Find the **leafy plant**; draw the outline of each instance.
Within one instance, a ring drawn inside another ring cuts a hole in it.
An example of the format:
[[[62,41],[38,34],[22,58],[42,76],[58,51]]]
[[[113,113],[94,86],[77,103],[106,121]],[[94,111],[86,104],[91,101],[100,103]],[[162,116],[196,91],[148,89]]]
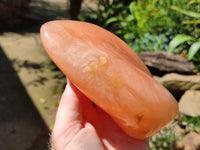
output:
[[[94,23],[104,27],[117,35],[122,39],[137,53],[144,51],[160,51],[165,50],[171,52],[180,53],[186,49],[187,53],[186,57],[191,61],[195,62],[197,69],[200,70],[200,32],[199,28],[200,18],[198,18],[200,13],[200,0],[169,0],[171,1],[163,0],[108,0],[105,2],[99,1],[97,11],[92,10],[88,14],[84,14],[81,19],[82,21],[86,21]],[[157,134],[150,138],[150,145],[152,150],[160,149],[167,150],[176,150],[181,148],[177,147],[178,142],[189,132],[194,131],[200,131],[200,126],[199,117],[194,118],[194,119],[185,115],[179,115],[171,124],[162,130]],[[184,129],[183,134],[179,135],[174,131],[175,125],[177,125]]]
[[[98,7],[97,11],[91,10],[91,12],[84,14],[80,17],[82,21],[92,22],[101,26],[111,31],[123,39],[126,43],[132,47],[135,40],[143,39],[148,33],[156,37],[157,35],[159,39],[161,34],[165,34],[169,29],[173,29],[173,31],[180,31],[173,28],[177,28],[177,23],[182,19],[180,13],[178,14],[174,11],[170,11],[169,9],[172,3],[176,6],[185,6],[187,0],[182,0],[180,3],[175,0],[168,1],[162,0],[123,0],[108,0],[105,2],[102,1],[98,2]],[[174,35],[178,32],[171,32],[172,35]],[[170,36],[166,38],[171,38]]]
[[[180,8],[175,6],[171,6],[171,9],[176,11],[187,16],[194,18],[197,18],[194,20],[183,20],[183,22],[181,23],[186,24],[199,24],[200,22],[200,13],[196,12],[197,11],[193,11],[182,9]],[[193,4],[198,3],[196,4],[200,4],[200,1],[196,0],[192,0],[188,2],[187,6],[188,8]]]
[[[79,18],[82,21],[93,22],[91,23],[97,24],[105,28],[109,29],[113,28],[114,25],[112,24],[119,20],[116,20],[115,16],[118,16],[122,11],[127,10],[127,8],[129,4],[132,0],[123,0],[125,1],[119,0],[107,0],[105,1],[98,1],[97,6],[97,10],[94,10],[90,8],[88,12],[80,15]]]
[[[140,53],[142,51],[160,51],[167,50],[168,48],[168,43],[167,45],[168,41],[167,36],[166,34],[154,35],[149,33],[145,33],[144,36],[141,37],[136,39],[133,43],[132,48],[136,53]]]
[[[109,0],[105,1],[98,1],[98,8],[96,11],[92,10],[87,14],[82,15],[82,21],[86,21],[94,23],[104,27],[114,33],[127,43],[136,53],[143,51],[166,51],[179,53],[184,50],[188,48],[187,59],[194,61],[197,65],[200,61],[199,52],[199,36],[200,31],[198,26],[200,10],[200,4],[199,0],[181,0],[182,1],[172,0],[169,1],[163,0],[116,0]],[[190,19],[195,17],[195,19]],[[172,42],[169,44],[170,40]]]
[[[179,8],[175,6],[171,6],[171,9],[175,10],[185,15],[196,18],[200,18],[200,14],[193,11],[184,10]]]
[[[140,37],[149,30],[150,26],[149,28],[148,22],[151,15],[152,16],[156,13],[157,13],[158,10],[156,8],[156,4],[158,0],[149,0],[145,1],[140,0],[132,2],[129,6],[131,14],[135,19],[136,20],[138,35]]]
[[[188,132],[192,132],[190,131],[198,133],[200,132],[200,118],[199,116],[193,117],[188,116],[183,114],[180,114],[178,119],[177,120],[178,124],[184,128],[186,128],[184,129]],[[184,136],[186,133],[185,131]]]
[[[129,7],[129,10],[124,11],[117,16],[115,16],[115,20],[119,21],[118,22],[118,27],[119,27],[116,33],[118,35],[128,43],[132,40],[132,42],[135,38],[139,38],[142,37],[146,33],[154,34],[154,35],[166,32],[171,27],[175,26],[174,21],[169,17],[168,16],[168,3],[161,3],[161,1],[156,0],[150,1],[152,0],[145,0],[147,1],[142,0],[138,0],[130,3],[128,9]]]
[[[182,140],[188,133],[193,132],[199,133],[200,129],[200,118],[199,116],[195,117],[191,117],[186,115],[182,113],[179,113],[175,119],[168,125],[165,127],[159,132],[153,136],[149,139],[150,145],[151,150],[155,150],[159,149],[166,150],[182,150],[184,149],[183,145],[178,146],[180,145],[178,144],[182,142]],[[178,129],[180,130],[177,130]]]
[[[182,138],[181,136],[177,136],[175,132],[173,131],[174,125],[171,125],[170,127],[162,129],[161,131],[152,137],[151,137],[149,141],[150,143],[151,150],[156,150],[160,149],[165,150],[178,150],[179,148],[175,146],[179,144],[178,143]]]
[[[174,37],[169,44],[169,48],[168,51],[170,52],[174,52],[176,47],[185,43],[187,43],[188,47],[187,45],[188,52],[187,50],[187,55],[186,57],[190,60],[199,61],[200,59],[197,54],[199,53],[200,49],[200,39],[199,34],[195,34],[200,31],[194,28],[194,31],[190,34],[192,35],[179,34]],[[183,19],[182,24],[186,24],[190,25],[190,26],[195,24],[195,25],[200,23],[200,13],[196,11],[193,11],[189,10],[192,4],[200,4],[200,1],[198,0],[190,0],[187,5],[187,9],[182,9],[178,7],[174,6],[171,6],[171,9],[176,11],[189,17],[193,19],[191,20],[184,20]],[[196,18],[195,20],[192,18]],[[183,48],[182,49],[183,51]]]
[[[194,57],[198,52],[199,50],[200,52],[200,38],[196,40],[193,40],[195,39],[191,36],[186,35],[182,34],[179,34],[177,35],[173,38],[169,44],[169,47],[168,52],[174,52],[176,47],[184,43],[185,42],[187,42],[190,46],[190,47],[187,54],[188,54],[187,57],[190,60],[194,58]],[[193,41],[192,45],[191,43],[190,45],[191,41]]]

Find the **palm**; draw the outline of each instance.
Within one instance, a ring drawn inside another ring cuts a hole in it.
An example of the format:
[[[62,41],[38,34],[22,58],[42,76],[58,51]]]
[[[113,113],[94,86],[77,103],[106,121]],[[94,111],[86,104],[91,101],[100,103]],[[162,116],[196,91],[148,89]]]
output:
[[[147,140],[136,140],[130,137],[123,132],[115,123],[108,114],[95,105],[75,87],[71,83],[71,89],[69,84],[63,95],[59,108],[57,115],[55,126],[53,132],[53,143],[55,150],[72,149],[84,149],[88,150],[93,149],[109,149],[125,150],[134,149],[138,150],[149,149]]]

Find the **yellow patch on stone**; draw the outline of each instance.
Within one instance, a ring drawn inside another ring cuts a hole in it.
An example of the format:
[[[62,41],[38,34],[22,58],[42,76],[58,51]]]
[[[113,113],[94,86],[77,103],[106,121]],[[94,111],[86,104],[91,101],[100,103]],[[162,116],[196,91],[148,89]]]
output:
[[[95,73],[98,69],[99,67],[104,65],[107,64],[107,60],[106,57],[102,56],[99,56],[97,61],[94,61],[90,63],[86,66],[84,67],[82,71],[85,72]]]
[[[98,68],[98,64],[95,62],[91,62],[93,63],[90,63],[91,72],[96,72]]]
[[[100,65],[104,65],[108,62],[107,61],[106,57],[102,56],[101,57],[100,55],[99,60]]]
[[[95,62],[91,62],[89,65],[83,68],[83,72],[88,72],[95,73],[96,72],[98,68],[98,64]]]
[[[111,85],[112,85],[116,87],[120,86],[121,84],[120,78],[116,75],[112,75],[110,78]]]
[[[122,85],[120,78],[116,75],[111,75],[108,80],[106,85],[105,86],[105,90],[110,92],[114,92],[114,90]]]

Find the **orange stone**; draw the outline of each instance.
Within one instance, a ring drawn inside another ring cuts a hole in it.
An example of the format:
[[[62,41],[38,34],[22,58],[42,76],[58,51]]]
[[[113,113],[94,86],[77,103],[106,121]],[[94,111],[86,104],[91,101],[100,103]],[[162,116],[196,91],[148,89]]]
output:
[[[153,135],[157,132],[174,118],[178,111],[178,106],[176,101],[172,95],[161,85],[152,78],[151,74],[145,65],[126,43],[110,32],[96,25],[84,22],[76,21],[65,20],[61,21],[52,21],[44,24],[41,28],[41,36],[42,42],[48,54],[55,63],[77,88],[89,98],[93,102],[110,115],[113,119],[122,129],[125,132],[132,137],[139,139],[144,139]]]

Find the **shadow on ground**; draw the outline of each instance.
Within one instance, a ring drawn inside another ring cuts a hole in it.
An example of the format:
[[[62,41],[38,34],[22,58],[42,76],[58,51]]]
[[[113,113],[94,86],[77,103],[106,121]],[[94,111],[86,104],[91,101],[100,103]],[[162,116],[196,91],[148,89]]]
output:
[[[45,124],[41,118],[37,111],[31,102],[31,100],[22,84],[21,83],[14,69],[13,68],[11,63],[6,56],[0,47],[0,57],[1,55],[0,64],[0,127],[1,125],[0,132],[0,146],[2,150],[21,150],[25,149],[32,150],[44,150],[48,142],[49,136],[49,132]]]
[[[13,68],[13,64],[17,65],[17,62],[14,62],[7,57],[4,50],[0,46],[0,140],[0,150],[43,150],[47,149],[47,145],[49,140],[49,130],[34,105],[26,89],[18,76],[16,69]],[[31,9],[34,14],[40,18],[37,20],[23,20],[23,23],[13,28],[6,28],[0,31],[0,35],[4,35],[5,32],[13,32],[22,35],[26,33],[38,33],[39,35],[40,26],[44,23],[48,21],[58,19],[67,18],[66,6],[62,3],[51,2],[51,3],[40,0],[33,0],[33,3],[31,3]],[[34,64],[27,61],[23,63],[21,68],[29,69],[30,67],[36,69],[40,69],[44,66],[39,66],[38,64]]]

